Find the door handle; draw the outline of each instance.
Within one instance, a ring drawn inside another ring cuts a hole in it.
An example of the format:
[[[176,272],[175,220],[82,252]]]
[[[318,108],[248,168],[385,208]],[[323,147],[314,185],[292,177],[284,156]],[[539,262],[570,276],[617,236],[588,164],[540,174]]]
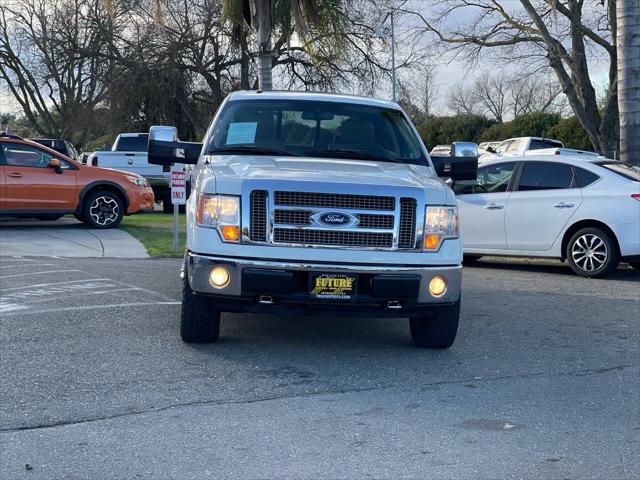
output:
[[[484,207],[485,209],[490,210],[500,210],[504,208],[504,205],[493,203],[490,204]]]
[[[561,202],[553,206],[556,208],[561,208],[559,209],[566,208],[573,208],[574,206],[574,204],[563,202]]]
[[[18,172],[11,172],[6,175],[13,178],[22,178],[23,176],[23,174]]]
[[[135,156],[135,154],[133,153],[126,153],[125,156]]]

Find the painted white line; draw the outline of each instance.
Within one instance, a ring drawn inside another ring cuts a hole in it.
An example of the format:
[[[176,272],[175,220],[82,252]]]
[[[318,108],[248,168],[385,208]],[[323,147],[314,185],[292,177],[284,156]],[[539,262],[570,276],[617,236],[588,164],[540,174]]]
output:
[[[13,268],[17,268],[21,265],[17,264],[15,265],[6,265],[0,266],[0,269]],[[40,263],[42,264],[38,264],[38,266],[57,266],[56,264],[52,264]]]
[[[10,312],[3,315],[3,317],[14,315],[41,314],[42,313],[52,313],[70,311],[76,311],[100,309],[106,309],[124,307],[158,306],[177,305],[181,305],[181,302],[174,301],[170,302],[137,302],[117,304],[86,306],[66,307],[35,310]]]
[[[144,292],[158,297],[165,301],[177,301],[173,298],[159,292],[134,285],[129,284],[115,280],[112,280],[113,282],[132,289],[136,289]]]
[[[20,304],[16,304],[7,302],[0,300],[0,313],[5,313],[18,310],[23,310],[28,308],[28,307]]]
[[[68,270],[55,270],[36,272],[32,272],[13,275],[4,276],[0,276],[0,280],[5,279],[26,276],[44,274],[55,273],[78,272],[83,272],[80,270],[70,269]]]
[[[94,278],[90,279],[72,280],[60,282],[47,283],[31,285],[17,287],[5,288],[2,289],[2,293],[9,291],[16,290],[28,290],[34,288],[44,287],[51,286],[58,286],[62,284],[80,283],[83,282],[87,283],[91,282],[100,281],[107,281],[112,282],[112,280],[108,278]]]

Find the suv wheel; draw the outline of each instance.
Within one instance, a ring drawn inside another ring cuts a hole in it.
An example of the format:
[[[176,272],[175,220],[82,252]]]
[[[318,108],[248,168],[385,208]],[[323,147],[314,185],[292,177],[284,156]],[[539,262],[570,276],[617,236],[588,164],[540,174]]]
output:
[[[182,340],[187,343],[211,343],[217,341],[219,337],[220,325],[220,312],[213,309],[213,301],[205,296],[199,295],[192,291],[190,287],[186,272],[183,284],[183,292],[180,331]]]
[[[125,208],[122,200],[120,196],[112,191],[104,190],[99,190],[88,195],[84,202],[82,217],[83,221],[94,228],[105,229],[116,227],[121,221],[125,213]]]
[[[566,254],[569,264],[574,272],[581,276],[589,278],[601,278],[607,276],[617,269],[619,258],[615,244],[607,233],[600,229],[596,228],[584,228],[575,233],[570,239],[567,245]]]
[[[445,349],[450,347],[454,342],[457,334],[460,312],[460,299],[452,305],[434,307],[428,316],[420,317],[414,317],[410,319],[410,328],[412,340],[415,346],[425,348]]]

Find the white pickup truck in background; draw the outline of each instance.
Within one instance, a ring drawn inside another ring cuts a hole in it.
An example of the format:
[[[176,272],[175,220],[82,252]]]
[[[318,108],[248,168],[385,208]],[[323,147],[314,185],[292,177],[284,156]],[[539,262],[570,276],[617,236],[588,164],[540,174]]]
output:
[[[517,137],[504,140],[498,144],[495,148],[491,147],[487,148],[487,153],[480,156],[479,161],[482,162],[498,159],[504,157],[511,157],[533,155],[557,155],[580,156],[598,157],[599,153],[582,150],[565,148],[563,143],[558,140],[539,137]]]
[[[164,213],[171,213],[173,209],[170,199],[170,171],[162,166],[149,163],[147,153],[148,133],[121,133],[117,137],[111,149],[93,152],[86,161],[89,165],[115,169],[139,174],[147,180],[153,189],[156,201],[162,201]]]

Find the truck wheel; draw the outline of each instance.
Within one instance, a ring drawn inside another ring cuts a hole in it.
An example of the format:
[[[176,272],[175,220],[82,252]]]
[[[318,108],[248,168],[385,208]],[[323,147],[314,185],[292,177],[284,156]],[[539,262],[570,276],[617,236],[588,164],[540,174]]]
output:
[[[567,245],[566,254],[569,264],[573,271],[578,275],[589,278],[601,278],[610,274],[616,270],[619,262],[619,257],[616,246],[608,234],[602,230],[595,228],[585,228],[576,232],[570,239]]]
[[[455,304],[447,306],[442,306],[434,307],[428,316],[410,318],[410,328],[412,340],[415,346],[423,348],[445,349],[450,347],[453,344],[457,334],[460,312],[460,299]]]
[[[183,293],[181,317],[180,332],[182,340],[187,343],[210,343],[215,342],[219,338],[220,322],[220,312],[213,309],[213,302],[209,298],[197,294],[190,288],[187,276],[185,271],[185,278],[183,284]]]
[[[84,222],[93,228],[100,229],[107,229],[115,227],[120,223],[125,213],[125,207],[123,201],[119,195],[112,191],[108,190],[99,190],[91,193],[85,198],[82,213],[82,218]]]

